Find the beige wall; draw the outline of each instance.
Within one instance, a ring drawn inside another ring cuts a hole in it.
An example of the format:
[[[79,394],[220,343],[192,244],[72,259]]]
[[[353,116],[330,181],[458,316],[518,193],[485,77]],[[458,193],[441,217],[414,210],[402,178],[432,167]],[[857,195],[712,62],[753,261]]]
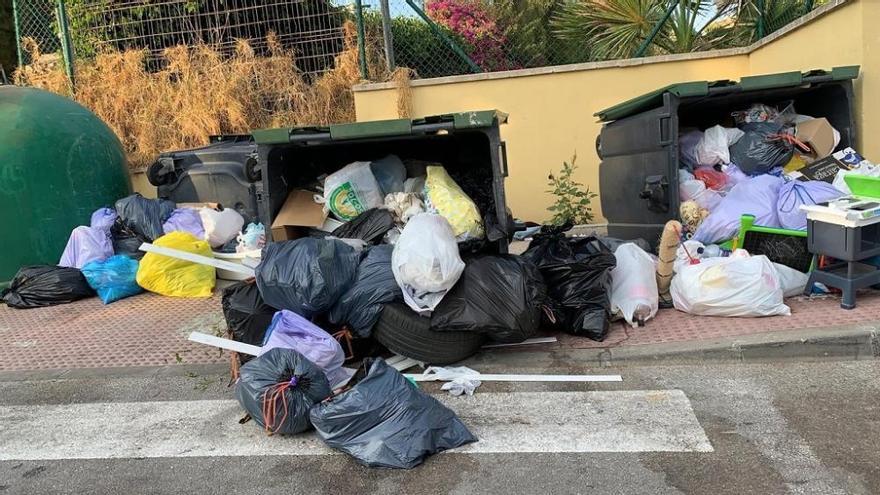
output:
[[[538,221],[548,219],[546,208],[553,199],[545,191],[548,172],[558,169],[576,150],[579,164],[578,179],[598,192],[598,158],[595,151],[595,143],[600,127],[592,113],[670,83],[693,80],[737,79],[745,75],[862,64],[862,75],[857,84],[857,111],[863,153],[880,161],[880,140],[872,142],[870,137],[880,135],[880,101],[863,96],[880,94],[880,30],[874,25],[880,18],[880,0],[851,0],[835,8],[828,9],[800,27],[757,46],[745,49],[611,63],[589,64],[576,68],[556,68],[561,72],[521,75],[532,71],[480,75],[478,81],[472,76],[416,81],[412,87],[414,116],[483,109],[499,109],[510,114],[509,124],[502,128],[502,136],[507,142],[510,173],[507,183],[508,202],[517,217]],[[386,85],[369,85],[357,89],[355,95],[358,121],[396,118],[396,90]],[[598,200],[594,212],[601,215]]]

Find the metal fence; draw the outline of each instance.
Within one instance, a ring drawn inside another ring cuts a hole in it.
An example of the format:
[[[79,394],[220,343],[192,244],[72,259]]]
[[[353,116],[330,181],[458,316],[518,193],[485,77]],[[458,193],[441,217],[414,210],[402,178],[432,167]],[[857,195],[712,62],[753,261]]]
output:
[[[647,0],[637,3],[626,0],[362,0],[366,44],[385,44],[391,66],[405,66],[421,78],[559,65],[661,54],[688,52],[747,45],[781,28],[826,2],[822,0]]]
[[[87,58],[104,49],[148,49],[150,61],[161,63],[162,50],[175,45],[205,43],[226,51],[232,51],[238,39],[247,40],[257,53],[265,53],[272,37],[296,55],[297,65],[305,74],[319,74],[331,67],[344,45],[343,25],[348,19],[357,22],[362,75],[370,79],[366,58],[380,53],[389,69],[408,67],[416,77],[423,78],[558,65],[747,45],[797,19],[828,0],[645,0],[630,19],[608,10],[619,4],[633,4],[625,0],[160,0],[13,0],[20,62],[28,65],[34,44],[43,53],[63,55],[68,67],[75,58]]]
[[[208,44],[222,53],[231,53],[239,40],[246,40],[258,55],[267,53],[273,40],[280,46],[293,52],[299,69],[306,74],[320,74],[333,66],[335,57],[343,50],[343,24],[351,15],[346,3],[336,4],[329,0],[22,0],[16,0],[15,11],[18,26],[20,63],[30,64],[30,44],[35,42],[43,54],[63,51],[64,30],[60,21],[67,20],[71,55],[77,59],[88,58],[105,49],[125,50],[130,49],[148,50],[147,63],[161,65],[162,54],[165,49],[177,45]],[[59,14],[66,9],[66,17]]]

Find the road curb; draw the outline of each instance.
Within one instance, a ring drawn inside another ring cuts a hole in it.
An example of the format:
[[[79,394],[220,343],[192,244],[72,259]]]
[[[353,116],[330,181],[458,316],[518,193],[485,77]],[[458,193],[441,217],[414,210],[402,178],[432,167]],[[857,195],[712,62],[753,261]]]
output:
[[[631,366],[639,365],[737,363],[787,361],[857,360],[872,359],[880,356],[880,326],[863,324],[776,332],[728,338],[683,342],[575,349],[552,344],[507,350],[495,349],[491,352],[484,352],[468,360],[465,365],[497,367],[505,366],[545,368],[560,367],[568,365]]]

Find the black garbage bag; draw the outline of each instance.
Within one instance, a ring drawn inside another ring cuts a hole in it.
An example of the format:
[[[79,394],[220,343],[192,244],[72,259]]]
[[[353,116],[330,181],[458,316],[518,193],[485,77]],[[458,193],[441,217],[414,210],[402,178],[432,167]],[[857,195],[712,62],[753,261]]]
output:
[[[744,123],[740,128],[746,134],[729,148],[731,162],[748,175],[756,175],[766,173],[774,168],[786,165],[792,157],[794,149],[792,144],[778,137],[784,130],[783,126],[777,123],[769,122]]]
[[[265,303],[279,309],[287,309],[307,318],[327,312],[350,287],[354,281],[360,259],[360,254],[340,240],[330,239],[302,238],[297,240],[271,243],[265,247],[261,262],[256,269],[256,282]]]
[[[242,281],[229,286],[224,290],[222,298],[222,307],[228,330],[232,335],[233,340],[256,346],[262,346],[266,331],[277,309],[270,306],[264,302],[255,283]],[[239,353],[239,359],[242,364],[248,361],[253,357]]]
[[[359,337],[365,338],[370,336],[372,329],[379,317],[385,304],[402,300],[402,292],[394,277],[391,267],[391,261],[393,246],[389,245],[379,245],[369,249],[367,253],[358,266],[356,278],[352,287],[343,294],[330,311],[329,316],[330,322],[339,325],[347,324]]]
[[[543,277],[552,301],[557,325],[563,331],[601,341],[607,336],[610,316],[611,270],[617,265],[613,253],[595,237],[569,238],[563,234],[571,226],[562,226],[550,229],[535,236],[526,252],[522,256],[537,265]]]
[[[485,255],[468,259],[463,274],[451,291],[447,294],[432,314],[431,329],[435,331],[464,331],[484,333],[492,340],[503,343],[518,343],[535,336],[541,324],[544,306],[547,302],[547,290],[542,276],[535,264],[519,256],[510,255],[498,256]]]
[[[332,232],[332,236],[339,238],[354,239],[361,239],[366,242],[375,244],[381,241],[385,233],[389,230],[396,226],[391,212],[385,209],[373,208],[362,213],[354,219],[340,226]]]
[[[235,385],[235,395],[241,405],[255,421],[270,434],[295,434],[305,431],[310,428],[309,411],[311,407],[331,394],[331,389],[323,370],[295,350],[284,348],[273,348],[264,354],[249,361],[240,368],[240,376]],[[264,411],[268,412],[264,418]]]
[[[7,289],[0,292],[0,299],[10,307],[22,309],[43,307],[68,303],[97,295],[78,268],[45,265],[24,266],[18,271]]]
[[[363,361],[368,374],[352,388],[312,408],[310,418],[320,438],[330,447],[347,453],[366,466],[410,469],[423,462],[426,456],[477,441],[475,437],[452,411],[407,381],[405,377],[382,360],[368,358]]]
[[[143,198],[139,192],[118,200],[114,205],[119,219],[138,236],[151,242],[163,235],[163,224],[169,217],[176,207],[175,203],[168,200]]]
[[[139,261],[146,253],[139,250],[140,245],[145,242],[152,242],[136,233],[130,228],[121,220],[118,216],[111,228],[111,237],[115,254],[123,254]]]

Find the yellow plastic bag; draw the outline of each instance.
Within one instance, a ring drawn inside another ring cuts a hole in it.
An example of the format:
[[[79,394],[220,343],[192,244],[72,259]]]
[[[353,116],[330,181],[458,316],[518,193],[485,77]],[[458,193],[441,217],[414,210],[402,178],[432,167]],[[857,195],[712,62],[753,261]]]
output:
[[[180,297],[211,297],[216,278],[215,267],[199,264],[154,253],[147,253],[141,260],[136,277],[137,283],[146,290],[167,296]],[[214,257],[208,241],[200,240],[188,232],[180,231],[174,231],[155,240],[154,245],[180,250],[208,257]]]
[[[472,200],[449,175],[444,167],[433,165],[427,167],[427,175],[425,189],[429,212],[434,210],[448,221],[452,228],[457,240],[461,241],[465,240],[482,238],[484,234],[481,216],[476,204]]]

